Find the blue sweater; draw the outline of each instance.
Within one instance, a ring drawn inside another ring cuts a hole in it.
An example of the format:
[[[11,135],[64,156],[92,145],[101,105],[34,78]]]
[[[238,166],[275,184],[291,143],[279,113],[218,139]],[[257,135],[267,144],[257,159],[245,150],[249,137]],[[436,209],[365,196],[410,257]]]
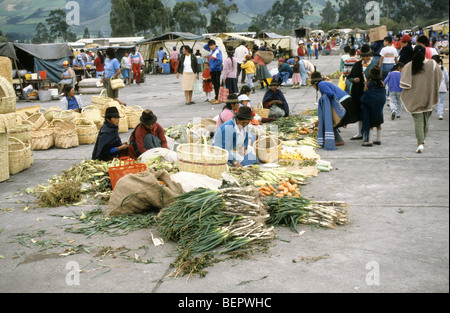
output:
[[[334,98],[335,96],[340,102],[344,97],[349,96],[349,94],[333,84],[333,83],[326,81],[320,81],[318,85],[319,91],[320,91],[322,95],[327,95],[330,100]]]
[[[389,91],[394,92],[402,92],[403,89],[400,86],[401,72],[397,71],[392,71],[391,73],[390,71],[384,82],[385,87],[388,83]]]
[[[229,153],[229,163],[233,163],[235,160],[234,156],[232,152],[236,149],[236,139],[235,120],[234,118],[224,123],[223,123],[217,131],[214,137],[214,145],[228,151]],[[248,137],[248,132],[246,128],[246,135],[244,143],[244,146],[248,147],[249,138]]]
[[[213,72],[222,71],[222,68],[223,58],[221,50],[220,50],[217,46],[215,50],[211,52],[210,48],[209,48],[208,44],[205,44],[204,47],[205,50],[210,52],[209,64],[210,66],[210,72]]]

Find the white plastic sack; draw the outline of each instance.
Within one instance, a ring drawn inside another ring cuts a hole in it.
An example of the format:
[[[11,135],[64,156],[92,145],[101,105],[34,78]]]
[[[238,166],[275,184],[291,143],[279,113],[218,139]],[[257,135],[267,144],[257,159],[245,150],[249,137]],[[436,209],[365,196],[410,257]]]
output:
[[[164,148],[156,148],[148,150],[142,154],[139,158],[141,162],[145,163],[155,156],[161,156],[163,159],[163,161],[170,162],[177,162],[177,153],[174,151]]]
[[[213,190],[217,190],[222,184],[222,180],[214,179],[206,175],[196,173],[186,172],[179,172],[170,176],[171,180],[178,183],[182,186],[184,192],[189,192],[197,188],[201,188],[201,187]]]

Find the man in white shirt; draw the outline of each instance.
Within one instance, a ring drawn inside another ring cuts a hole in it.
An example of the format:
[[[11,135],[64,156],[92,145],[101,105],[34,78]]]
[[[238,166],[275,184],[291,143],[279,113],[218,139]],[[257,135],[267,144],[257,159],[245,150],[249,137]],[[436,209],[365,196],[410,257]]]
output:
[[[245,56],[250,53],[246,47],[246,45],[245,41],[242,41],[240,45],[235,51],[235,55],[238,65],[237,69],[237,73],[236,77],[238,81],[239,80],[239,76],[242,70],[242,74],[241,83],[245,83],[245,79],[246,75],[245,70],[241,68],[241,64],[245,61]]]
[[[388,74],[391,70],[393,66],[397,63],[398,55],[397,49],[393,46],[392,45],[392,37],[388,36],[384,38],[384,46],[381,50],[380,53],[380,60],[378,65],[381,69],[382,70],[383,80],[387,77]]]

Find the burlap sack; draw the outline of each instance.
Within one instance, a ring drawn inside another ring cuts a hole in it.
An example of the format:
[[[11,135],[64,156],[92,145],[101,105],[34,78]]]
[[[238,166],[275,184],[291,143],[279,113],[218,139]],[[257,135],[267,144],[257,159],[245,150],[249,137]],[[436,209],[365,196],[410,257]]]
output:
[[[117,183],[110,197],[106,211],[107,216],[116,216],[130,214],[139,214],[148,211],[161,209],[173,202],[173,199],[184,192],[180,184],[172,181],[169,174],[163,170],[155,171],[148,170],[137,174],[129,174],[120,179]],[[158,180],[162,181],[168,186],[163,186],[158,183]]]
[[[258,51],[254,54],[257,54],[262,60],[265,64],[266,65],[270,64],[273,60],[273,52],[269,51]]]

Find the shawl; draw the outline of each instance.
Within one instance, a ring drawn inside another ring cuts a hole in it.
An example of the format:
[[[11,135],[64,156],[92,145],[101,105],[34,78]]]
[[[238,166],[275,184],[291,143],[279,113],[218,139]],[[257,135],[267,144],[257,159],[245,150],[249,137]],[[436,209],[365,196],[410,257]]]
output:
[[[274,92],[270,89],[268,90],[267,90],[263,98],[263,105],[266,104],[267,101],[272,100],[278,100],[282,102],[282,106],[279,105],[279,107],[285,111],[285,117],[289,116],[289,106],[283,94],[278,88],[276,92]]]
[[[110,150],[115,147],[119,147],[122,143],[118,133],[118,127],[111,123],[105,121],[99,132],[94,148],[92,155],[92,159],[96,161],[96,159],[105,161],[110,159],[109,149]]]
[[[334,99],[330,100],[328,96],[322,95],[319,100],[318,105],[318,116],[319,120],[318,131],[318,136],[317,140],[319,145],[325,150],[338,150],[335,146],[335,139],[333,125],[333,108],[341,119],[345,114],[345,109],[343,109],[339,102]]]
[[[401,99],[407,111],[412,114],[421,113],[431,111],[434,106],[438,104],[439,100],[439,89],[442,78],[442,72],[435,61],[426,59],[424,62],[424,66],[422,71],[412,76],[412,62],[407,63],[402,71],[400,82],[400,87],[404,89],[401,94]]]
[[[234,117],[220,126],[216,133],[214,137],[214,145],[228,151],[229,152],[228,159],[231,164],[235,161],[232,151],[236,148],[236,131],[235,127],[236,125]],[[248,127],[245,127],[245,137],[244,146],[248,148],[249,140]]]

